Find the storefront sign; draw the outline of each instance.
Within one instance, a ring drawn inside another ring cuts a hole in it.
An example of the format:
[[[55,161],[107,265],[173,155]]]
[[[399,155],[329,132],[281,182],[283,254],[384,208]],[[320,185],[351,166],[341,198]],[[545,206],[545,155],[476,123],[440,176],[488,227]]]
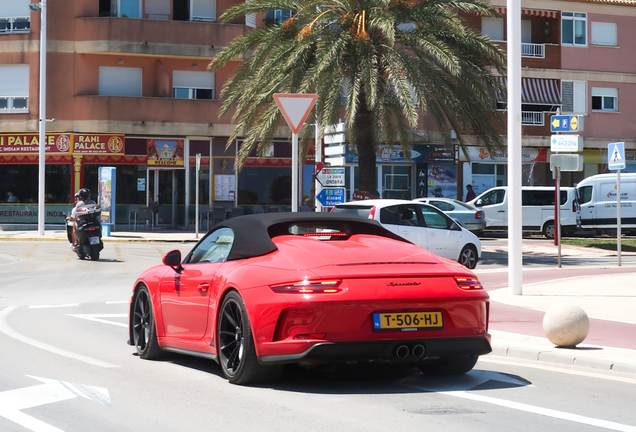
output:
[[[148,166],[172,168],[177,167],[184,168],[184,161],[183,157],[184,153],[184,140],[150,139],[148,141]]]
[[[483,162],[507,162],[507,152],[499,150],[489,150],[484,147],[467,147],[466,152],[460,149],[460,161]],[[533,162],[547,162],[547,149],[543,148],[522,148],[522,162],[526,163]]]
[[[21,204],[0,204],[0,224],[34,224],[38,222],[38,207],[37,203],[33,204]],[[57,224],[62,225],[64,222],[64,213],[69,216],[72,209],[72,205],[47,205],[45,207],[45,223],[50,224]]]
[[[0,134],[0,153],[5,154],[37,154],[39,151],[39,134],[34,134]],[[58,153],[68,154],[70,150],[71,134],[46,134],[45,151],[48,154],[60,154]]]
[[[116,204],[115,200],[116,196],[116,167],[99,167],[98,176],[98,203],[102,207],[101,218],[105,235],[110,232],[110,225],[114,225]]]
[[[72,154],[124,154],[124,135],[113,135],[91,134],[73,134],[73,143]]]

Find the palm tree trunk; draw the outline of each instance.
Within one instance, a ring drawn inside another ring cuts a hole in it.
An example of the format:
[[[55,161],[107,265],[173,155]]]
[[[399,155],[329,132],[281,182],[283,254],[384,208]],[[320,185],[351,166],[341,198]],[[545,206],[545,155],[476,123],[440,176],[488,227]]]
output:
[[[361,102],[354,121],[356,147],[358,155],[359,167],[359,183],[355,188],[359,190],[378,197],[376,169],[376,149],[374,144],[372,114],[368,109],[364,100],[364,96],[360,97]]]

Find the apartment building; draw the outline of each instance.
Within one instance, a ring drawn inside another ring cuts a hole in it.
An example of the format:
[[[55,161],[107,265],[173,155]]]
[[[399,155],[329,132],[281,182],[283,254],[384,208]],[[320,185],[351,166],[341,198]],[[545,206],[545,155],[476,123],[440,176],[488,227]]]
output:
[[[584,129],[579,134],[584,138],[584,172],[562,173],[562,184],[571,185],[591,175],[607,171],[607,143],[625,141],[628,172],[636,172],[636,120],[634,106],[636,102],[636,3],[627,1],[601,0],[581,1],[522,1],[521,31],[522,35],[522,122],[523,184],[545,185],[553,183],[549,168],[550,146],[550,116],[559,113],[583,116]],[[507,180],[506,152],[491,152],[479,146],[474,146],[460,156],[460,174],[464,183],[473,185],[477,193],[494,186],[505,185]],[[506,49],[506,2],[492,1],[503,17],[467,17],[472,26]],[[496,94],[496,102],[505,115],[506,99]],[[505,136],[506,130],[502,128],[501,133]]]
[[[215,20],[237,0],[47,0],[46,183],[47,223],[59,223],[59,214],[67,209],[74,191],[83,186],[96,192],[99,166],[116,166],[118,224],[128,224],[129,206],[159,203],[158,224],[181,225],[194,221],[194,195],[198,186],[203,209],[259,206],[290,206],[291,147],[287,128],[281,127],[271,151],[263,158],[251,157],[240,173],[233,168],[239,141],[226,146],[233,127],[230,114],[219,118],[220,90],[240,60],[213,74],[205,70],[211,59],[233,39],[271,20],[282,21],[290,15],[284,11],[273,11],[266,16],[250,16],[222,25]],[[629,171],[636,171],[636,125],[633,117],[636,86],[636,24],[636,5],[621,0],[544,1],[522,0],[523,142],[524,184],[551,184],[549,116],[557,112],[584,115],[585,171],[564,175],[564,186],[606,169],[606,143],[625,141]],[[31,0],[0,0],[0,202],[10,190],[21,202],[0,205],[0,223],[36,223],[37,217],[38,124],[40,11],[30,9]],[[430,119],[424,118],[413,134],[412,160],[406,160],[400,148],[382,145],[378,153],[378,189],[385,197],[462,196],[465,184],[472,183],[477,191],[507,183],[506,151],[492,152],[473,143],[466,152],[444,149]],[[506,47],[505,2],[495,2],[503,17],[463,16],[471,27]],[[357,156],[353,150],[346,155],[347,197],[352,198],[357,183]],[[307,161],[302,174],[302,196],[312,197],[313,159]],[[195,185],[195,154],[201,154],[200,182]],[[505,115],[506,99],[493,93],[493,100]]]

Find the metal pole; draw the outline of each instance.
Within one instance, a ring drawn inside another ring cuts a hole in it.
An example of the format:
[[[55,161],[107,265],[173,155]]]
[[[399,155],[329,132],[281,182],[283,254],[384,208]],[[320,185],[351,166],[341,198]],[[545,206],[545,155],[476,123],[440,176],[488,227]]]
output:
[[[320,125],[318,121],[318,116],[316,116],[315,133],[315,160],[317,167],[322,161],[322,146],[320,134]],[[321,184],[317,179],[314,181],[315,185],[315,212],[322,212],[322,205],[317,197],[321,189]],[[317,172],[314,173],[317,174]]]
[[[617,168],[617,246],[618,266],[621,267],[621,195],[620,174],[621,170]]]
[[[201,154],[197,152],[196,157],[195,190],[195,238],[198,238],[199,232],[199,184],[200,168],[200,164]]]
[[[557,242],[558,250],[558,268],[561,268],[561,235],[560,212],[560,189],[561,171],[560,167],[556,167],[556,177],[555,204],[555,241]]]
[[[46,214],[45,205],[45,166],[46,162],[45,158],[46,138],[46,58],[47,42],[46,38],[47,28],[46,0],[42,0],[40,4],[41,21],[40,24],[40,56],[39,91],[39,154],[38,213],[38,234],[42,237],[45,233],[45,218]]]
[[[298,134],[293,132],[292,133],[292,212],[298,212],[298,190],[299,192],[298,183],[299,174],[298,170],[299,158],[299,153]]]
[[[522,145],[521,120],[521,9],[520,0],[507,0],[507,69],[508,73],[507,86],[507,106],[508,110],[507,123],[508,177],[508,236],[509,262],[508,283],[510,293],[514,295],[522,295],[522,212],[521,187],[522,165],[521,149]]]

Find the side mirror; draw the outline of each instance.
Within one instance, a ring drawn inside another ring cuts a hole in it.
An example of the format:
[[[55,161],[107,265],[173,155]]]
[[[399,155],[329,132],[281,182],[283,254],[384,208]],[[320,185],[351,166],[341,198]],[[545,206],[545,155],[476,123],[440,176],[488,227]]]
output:
[[[483,205],[483,201],[480,199],[479,199],[475,202],[475,206],[478,207],[482,207]]]
[[[176,272],[180,272],[182,270],[181,261],[181,252],[178,250],[174,250],[169,252],[164,256],[162,260],[164,265],[172,267]]]

